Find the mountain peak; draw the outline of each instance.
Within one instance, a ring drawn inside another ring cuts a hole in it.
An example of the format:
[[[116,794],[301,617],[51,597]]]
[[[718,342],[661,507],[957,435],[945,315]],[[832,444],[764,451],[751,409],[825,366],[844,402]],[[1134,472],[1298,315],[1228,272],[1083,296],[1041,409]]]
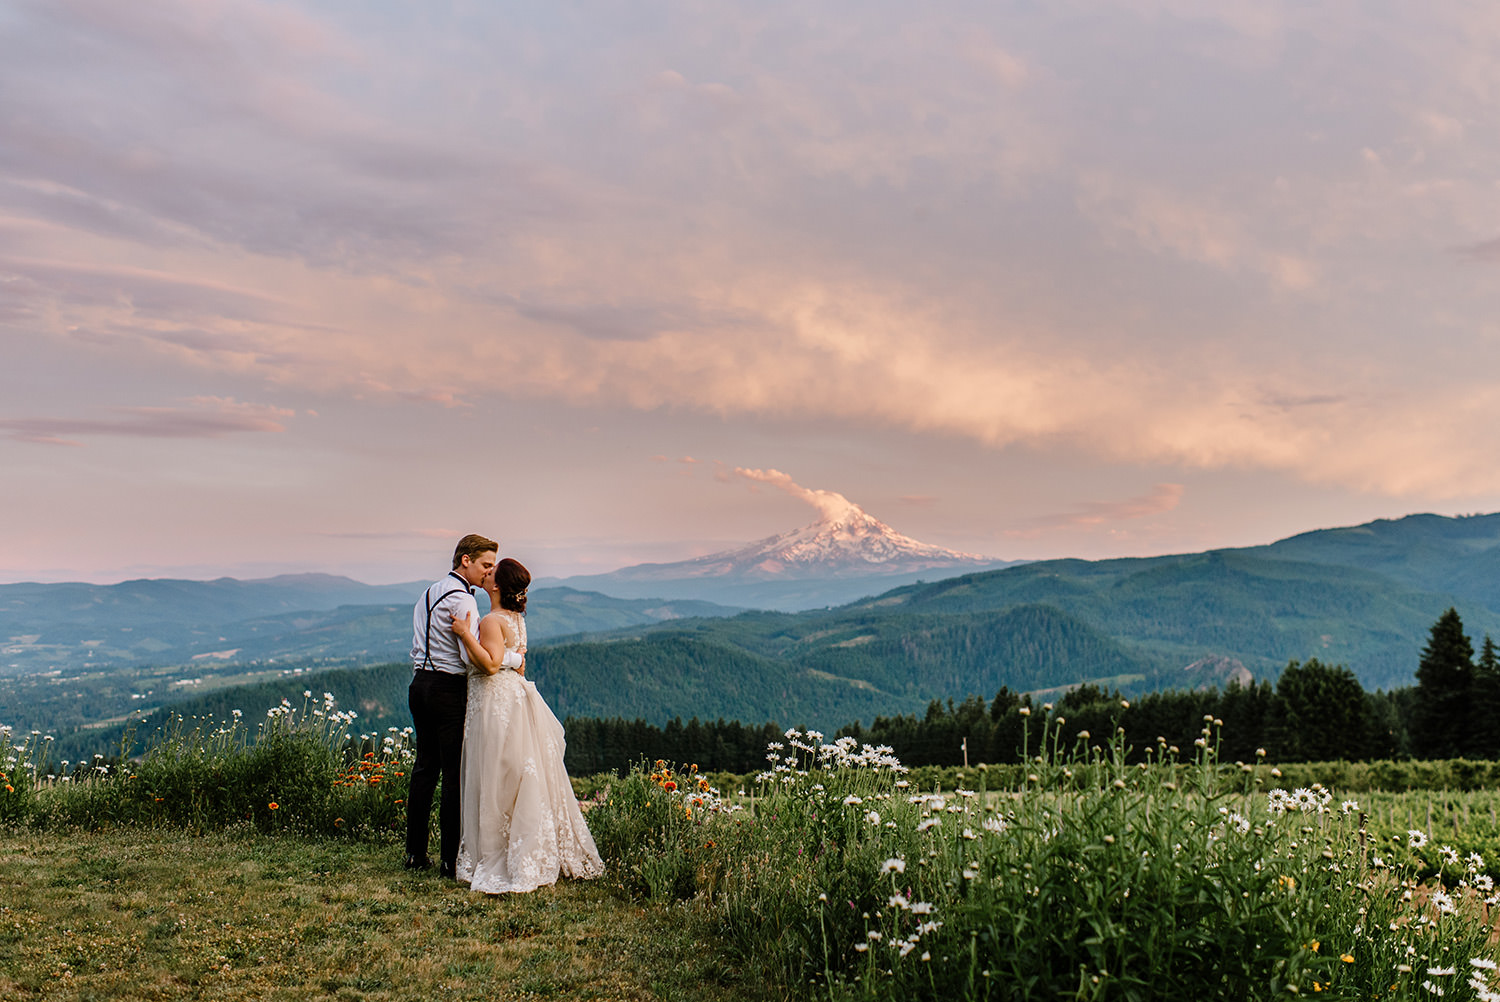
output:
[[[940,568],[975,568],[994,565],[995,560],[922,542],[902,534],[863,510],[859,505],[833,492],[819,492],[820,519],[812,524],[753,542],[741,548],[669,564],[645,564],[615,572],[612,576],[636,581],[690,578],[734,578],[746,580],[792,580],[898,574]]]

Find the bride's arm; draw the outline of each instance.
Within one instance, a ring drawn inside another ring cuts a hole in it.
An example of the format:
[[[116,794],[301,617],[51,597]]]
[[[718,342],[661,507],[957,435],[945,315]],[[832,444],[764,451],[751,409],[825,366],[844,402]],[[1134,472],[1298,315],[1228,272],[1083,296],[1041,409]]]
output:
[[[488,616],[480,621],[478,640],[470,633],[468,620],[454,617],[451,628],[466,649],[473,664],[487,675],[494,675],[500,670],[506,651],[504,626],[497,617]]]

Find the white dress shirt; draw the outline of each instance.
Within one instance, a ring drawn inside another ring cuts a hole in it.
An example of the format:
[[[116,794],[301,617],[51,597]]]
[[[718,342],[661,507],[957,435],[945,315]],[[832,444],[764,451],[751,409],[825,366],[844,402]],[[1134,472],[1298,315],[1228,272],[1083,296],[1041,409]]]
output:
[[[453,674],[466,675],[470,663],[462,642],[452,628],[452,618],[469,618],[471,631],[477,631],[478,607],[470,586],[455,571],[431,585],[415,604],[413,614],[413,640],[411,655],[414,669],[426,668]]]

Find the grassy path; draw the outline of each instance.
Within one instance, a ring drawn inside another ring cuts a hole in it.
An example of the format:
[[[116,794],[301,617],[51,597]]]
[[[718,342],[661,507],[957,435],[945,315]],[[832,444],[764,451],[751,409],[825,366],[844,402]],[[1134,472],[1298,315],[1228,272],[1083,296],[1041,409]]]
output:
[[[528,895],[487,898],[434,875],[410,875],[399,868],[399,847],[315,842],[238,830],[207,835],[131,830],[104,833],[0,831],[0,998],[56,1002],[178,1000],[466,1000],[470,999],[753,1000],[765,997],[756,985],[742,982],[717,945],[693,939],[688,923],[662,909],[644,909],[614,897],[599,883],[566,882]]]

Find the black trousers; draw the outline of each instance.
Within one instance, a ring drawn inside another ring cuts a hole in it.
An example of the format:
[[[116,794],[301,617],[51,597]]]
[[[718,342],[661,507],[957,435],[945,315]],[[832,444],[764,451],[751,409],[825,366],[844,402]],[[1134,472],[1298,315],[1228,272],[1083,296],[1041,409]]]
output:
[[[427,855],[432,801],[440,778],[442,790],[439,808],[440,861],[451,866],[456,862],[460,838],[460,772],[467,694],[467,676],[436,671],[416,670],[409,691],[409,704],[414,726],[416,753],[410,779],[406,841],[406,853],[421,858]]]

